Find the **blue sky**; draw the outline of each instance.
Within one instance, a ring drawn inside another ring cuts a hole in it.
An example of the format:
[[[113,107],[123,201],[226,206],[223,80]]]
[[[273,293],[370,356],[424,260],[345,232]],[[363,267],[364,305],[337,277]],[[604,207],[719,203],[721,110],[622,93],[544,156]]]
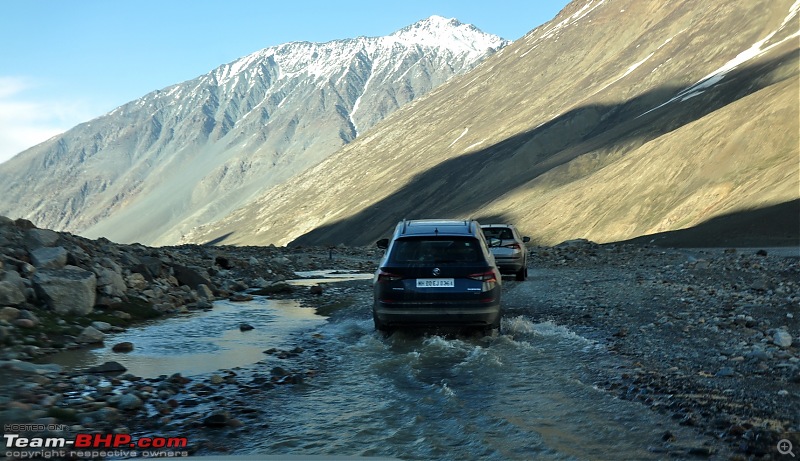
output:
[[[2,0],[0,4],[0,106],[0,162],[52,136],[155,90],[196,77],[224,64],[263,48],[293,41],[322,42],[349,37],[385,35],[434,14],[472,24],[485,31],[513,41],[553,17],[567,4],[569,0],[498,0],[493,2],[473,1],[406,0],[401,2],[352,1],[182,0]]]

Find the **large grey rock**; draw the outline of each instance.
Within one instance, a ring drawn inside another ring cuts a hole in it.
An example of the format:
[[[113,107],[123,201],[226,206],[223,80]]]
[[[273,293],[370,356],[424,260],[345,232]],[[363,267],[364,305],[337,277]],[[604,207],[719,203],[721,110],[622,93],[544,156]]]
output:
[[[193,289],[197,289],[198,286],[202,284],[209,288],[213,291],[215,288],[214,284],[211,282],[206,271],[201,269],[176,264],[172,266],[175,277],[181,285],[186,285]]]
[[[8,306],[4,306],[6,307],[0,308],[0,321],[10,322],[19,318],[20,310],[16,308]]]
[[[109,296],[115,296],[119,297],[124,295],[127,289],[127,285],[124,279],[120,273],[114,270],[105,267],[101,267],[96,270],[97,280],[97,285],[103,293]]]
[[[134,265],[131,269],[132,272],[142,274],[147,281],[152,281],[156,278],[161,277],[163,270],[163,262],[157,257],[145,257],[139,258],[139,263]]]
[[[7,281],[0,281],[0,305],[5,306],[17,306],[23,304],[26,299],[24,292],[14,283]]]
[[[24,244],[29,250],[44,247],[50,247],[55,245],[61,236],[56,232],[48,229],[38,229],[34,228],[26,231],[24,239]]]
[[[89,344],[102,343],[105,338],[105,334],[96,328],[92,326],[86,326],[80,334],[76,339],[76,342],[81,343]]]
[[[96,322],[92,322],[91,326],[96,329],[104,333],[109,331],[112,329],[112,325],[106,322],[98,321],[94,321]]]
[[[63,270],[44,269],[37,272],[33,278],[34,287],[41,298],[45,300],[48,306],[56,312],[62,314],[72,314],[85,315],[92,311],[96,298],[96,277],[94,273],[72,266],[66,266]]]
[[[196,289],[198,294],[198,297],[202,299],[209,300],[213,300],[214,296],[212,291],[209,287],[204,284],[199,284]]]
[[[135,395],[131,394],[123,394],[117,403],[117,407],[121,410],[128,411],[135,410],[143,406],[143,401]]]
[[[94,366],[89,368],[84,371],[87,373],[124,373],[128,369],[116,361],[107,361],[100,365]]]
[[[66,266],[68,254],[66,249],[62,247],[41,247],[31,251],[30,254],[32,263],[35,267],[40,269],[44,268],[55,269],[59,269]]]
[[[779,346],[779,347],[786,348],[792,345],[793,339],[791,335],[785,330],[777,330],[773,336],[773,343]]]
[[[26,288],[26,283],[25,285],[26,280],[15,270],[8,270],[2,278],[3,281],[9,282],[13,284],[19,288],[23,293]]]

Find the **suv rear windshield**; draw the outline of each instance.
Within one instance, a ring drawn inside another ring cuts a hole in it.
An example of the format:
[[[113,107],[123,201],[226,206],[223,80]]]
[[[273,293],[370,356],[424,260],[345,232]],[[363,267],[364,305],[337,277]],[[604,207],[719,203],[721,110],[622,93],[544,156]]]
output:
[[[504,240],[510,239],[514,239],[513,233],[510,228],[483,228],[483,231],[486,238],[496,238]]]
[[[394,263],[420,264],[429,263],[450,263],[479,262],[483,259],[478,240],[473,238],[453,237],[443,237],[425,237],[398,239],[394,243],[389,260]]]

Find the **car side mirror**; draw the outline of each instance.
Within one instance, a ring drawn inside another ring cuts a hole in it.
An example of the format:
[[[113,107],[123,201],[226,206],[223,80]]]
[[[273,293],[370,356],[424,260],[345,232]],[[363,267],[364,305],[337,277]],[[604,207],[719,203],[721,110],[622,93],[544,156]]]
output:
[[[497,247],[501,245],[502,241],[501,239],[493,237],[490,237],[488,240],[489,247]]]
[[[524,237],[522,238],[524,239],[522,239],[524,243],[527,243],[531,241],[530,237],[526,236]]]
[[[375,243],[378,248],[385,250],[388,248],[389,241],[390,240],[386,238],[378,240],[376,243]]]

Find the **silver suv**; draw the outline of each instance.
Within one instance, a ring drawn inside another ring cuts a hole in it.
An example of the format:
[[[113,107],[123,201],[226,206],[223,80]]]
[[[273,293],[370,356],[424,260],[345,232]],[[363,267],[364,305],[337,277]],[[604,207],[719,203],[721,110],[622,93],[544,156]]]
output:
[[[483,330],[487,335],[500,328],[501,275],[478,222],[473,220],[414,220],[400,222],[396,227],[392,238],[378,241],[377,245],[386,250],[373,279],[374,294],[373,315],[376,330],[389,331],[399,327],[421,327],[440,326],[463,327]]]
[[[500,269],[503,274],[513,274],[518,281],[525,281],[528,275],[527,260],[528,252],[525,244],[531,240],[528,236],[522,237],[514,226],[510,224],[491,224],[481,226],[484,234],[487,239],[495,239],[489,247],[494,256]]]

